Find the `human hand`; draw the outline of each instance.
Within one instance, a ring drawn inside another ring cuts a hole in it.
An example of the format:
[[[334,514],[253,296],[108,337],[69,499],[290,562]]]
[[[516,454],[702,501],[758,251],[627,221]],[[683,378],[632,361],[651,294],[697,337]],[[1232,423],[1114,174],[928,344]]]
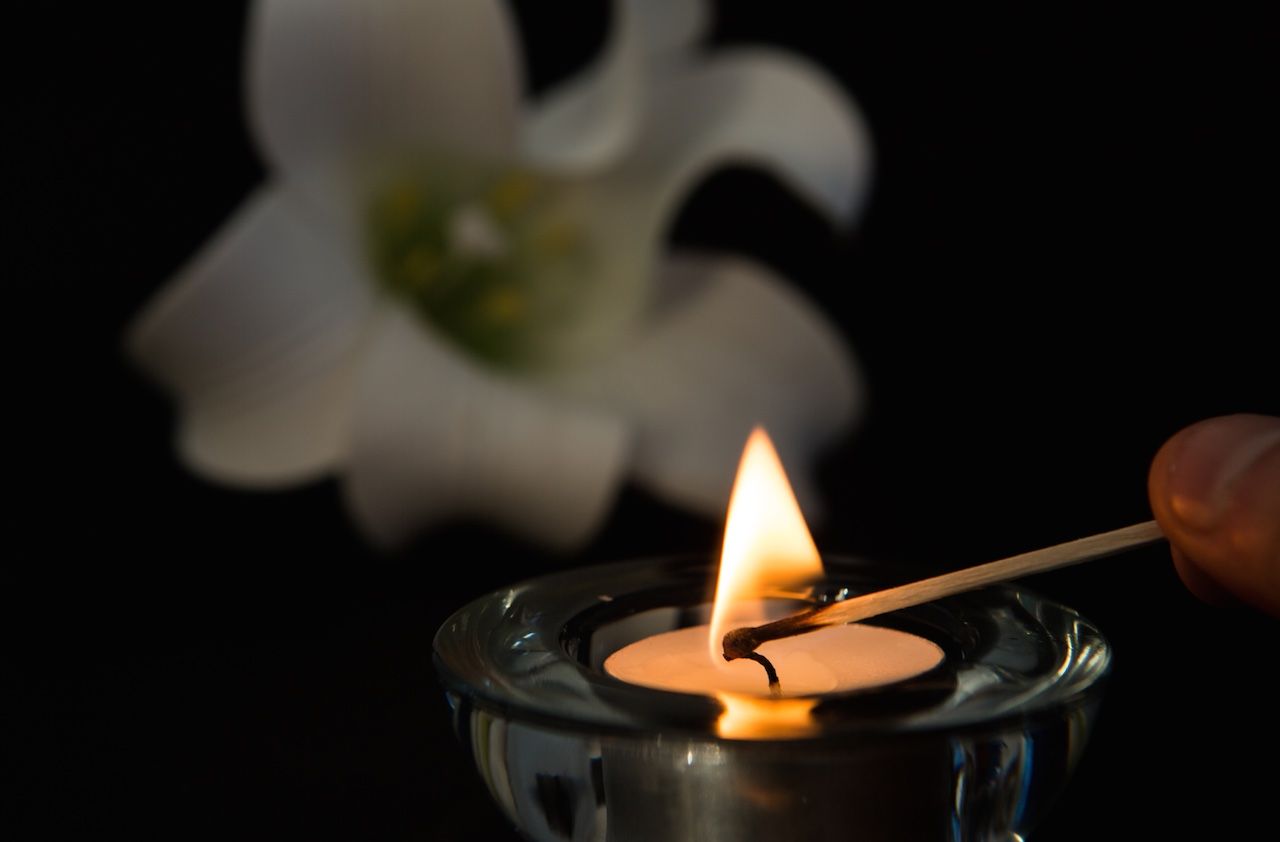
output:
[[[1170,542],[1175,565],[1186,586],[1201,599],[1218,604],[1236,600],[1280,617],[1280,417],[1242,414],[1209,419],[1192,425],[1173,436],[1157,453],[1149,474],[1149,496],[1154,515]]]

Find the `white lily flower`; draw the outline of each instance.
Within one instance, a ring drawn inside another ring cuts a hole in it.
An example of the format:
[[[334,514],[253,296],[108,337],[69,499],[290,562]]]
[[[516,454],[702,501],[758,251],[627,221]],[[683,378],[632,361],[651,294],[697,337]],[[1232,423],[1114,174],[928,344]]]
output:
[[[696,0],[617,0],[609,43],[594,66],[526,111],[510,19],[495,0],[263,0],[252,9],[248,66],[251,125],[272,172],[268,180],[142,313],[128,337],[131,353],[181,401],[177,450],[200,475],[244,487],[282,488],[338,473],[355,517],[378,542],[390,545],[443,518],[485,518],[532,539],[565,548],[591,534],[626,476],[669,500],[718,517],[723,510],[741,443],[756,422],[767,425],[806,499],[809,466],[818,449],[849,425],[860,400],[855,368],[835,331],[792,289],[761,266],[737,257],[662,253],[662,235],[682,195],[715,164],[730,160],[762,165],[838,222],[850,222],[865,192],[870,149],[861,122],[839,88],[798,58],[764,50],[694,51],[706,14]]]

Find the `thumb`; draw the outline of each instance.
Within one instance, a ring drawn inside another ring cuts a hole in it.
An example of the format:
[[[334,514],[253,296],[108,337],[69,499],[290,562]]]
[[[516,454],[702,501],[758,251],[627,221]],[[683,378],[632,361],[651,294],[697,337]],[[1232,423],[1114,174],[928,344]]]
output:
[[[1280,617],[1280,418],[1242,414],[1209,419],[1186,428],[1169,440],[1155,456],[1149,476],[1149,495],[1154,515],[1170,541],[1179,573],[1191,591],[1212,602],[1231,597]]]

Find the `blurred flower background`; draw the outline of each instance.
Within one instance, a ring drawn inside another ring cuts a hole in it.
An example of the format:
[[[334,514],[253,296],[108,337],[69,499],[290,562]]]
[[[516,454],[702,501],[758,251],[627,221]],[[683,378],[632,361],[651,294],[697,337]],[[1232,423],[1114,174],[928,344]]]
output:
[[[477,352],[484,345],[454,322],[432,365],[470,384],[512,380],[557,418],[572,405],[618,431],[616,471],[593,487],[570,527],[543,534],[473,486],[464,500],[426,500],[419,456],[397,465],[398,498],[434,509],[395,513],[391,555],[372,547],[349,515],[352,454],[345,444],[270,476],[211,457],[196,474],[191,441],[174,455],[175,429],[191,431],[196,386],[147,357],[147,311],[210,265],[244,206],[275,214],[285,186],[306,186],[256,107],[254,16],[248,3],[23,8],[13,26],[8,238],[18,294],[5,335],[13,499],[3,593],[7,638],[5,754],[21,772],[14,792],[22,838],[200,835],[500,839],[508,832],[455,743],[428,661],[434,628],[467,598],[549,570],[643,555],[715,551],[714,463],[698,437],[649,445],[660,422],[594,390]],[[876,147],[872,182],[797,178],[791,156],[736,158],[700,180],[674,179],[669,204],[637,233],[629,305],[604,315],[634,329],[581,340],[615,352],[537,348],[550,359],[648,360],[623,340],[688,323],[694,339],[724,339],[698,321],[745,305],[747,353],[796,347],[787,317],[833,372],[817,381],[783,377],[813,399],[783,406],[773,392],[741,396],[796,420],[795,450],[828,514],[815,529],[818,546],[920,569],[974,563],[1146,518],[1147,461],[1167,435],[1200,417],[1234,411],[1276,412],[1274,318],[1257,293],[1275,275],[1273,198],[1279,187],[1271,109],[1280,43],[1262,12],[1063,4],[914,7],[859,2],[842,9],[738,0],[713,4],[622,82],[761,50],[821,73],[846,116],[859,112]],[[1258,666],[1280,646],[1275,623],[1205,608],[1182,591],[1162,550],[1041,577],[1033,585],[1094,619],[1116,643],[1117,669],[1096,735],[1043,841],[1135,834],[1170,838],[1245,835],[1267,818],[1271,781],[1227,773],[1253,753],[1280,750]],[[507,67],[478,52],[445,74],[391,80],[464,93],[480,73],[509,73],[520,126],[592,69],[621,56],[623,18],[604,0],[518,1],[498,6],[512,27]],[[399,302],[385,310],[410,346],[444,323],[421,318],[389,272],[349,287],[334,277],[346,260],[370,269],[374,208],[425,189],[440,160],[410,155],[389,175],[357,161],[356,181],[286,199],[325,217],[304,230],[286,213],[258,257],[287,262],[295,235],[318,247],[317,282]],[[416,230],[453,233],[460,254],[526,256],[472,198],[536,172],[560,194],[606,160],[634,161],[635,133],[662,104],[635,93],[581,113],[586,149],[551,146],[566,158],[491,168],[432,211],[448,219]],[[202,346],[236,370],[276,322],[242,321],[243,344]],[[643,373],[662,384],[678,374],[699,399],[708,375],[745,364],[719,360],[705,373],[668,360]],[[273,455],[302,452],[333,417],[316,410],[306,426],[282,425]],[[408,383],[390,402],[437,409],[436,393]],[[668,273],[685,274],[702,297],[665,301]],[[730,429],[739,419],[707,415],[674,426]],[[295,141],[318,154],[329,135],[310,125]],[[337,54],[319,65],[329,95],[339,83]],[[313,103],[294,97],[268,112],[295,118]],[[675,392],[653,396],[654,406],[698,406]],[[352,42],[311,38],[289,56]],[[725,100],[687,126],[721,124]],[[429,64],[437,58],[391,51],[385,61]],[[1221,739],[1220,722],[1245,723],[1241,739]],[[847,392],[812,395],[813,382],[848,384]],[[367,116],[402,99],[355,101]],[[1176,743],[1152,705],[1179,720]],[[315,82],[315,63],[280,70]],[[385,124],[362,119],[357,140]],[[684,120],[658,126],[682,139]],[[1157,622],[1192,633],[1152,634]]]
[[[838,225],[848,225],[865,198],[870,142],[852,103],[822,71],[794,55],[761,49],[699,50],[708,11],[700,0],[617,0],[605,46],[591,65],[531,104],[521,102],[519,43],[505,7],[494,0],[414,0],[271,2],[251,8],[247,51],[249,121],[271,169],[267,181],[147,309],[130,334],[134,356],[183,401],[178,447],[187,465],[210,478],[248,487],[287,487],[336,471],[360,524],[382,545],[397,543],[449,516],[476,515],[557,547],[580,543],[598,525],[627,473],[661,496],[719,518],[742,441],[756,423],[770,428],[806,499],[813,499],[808,470],[820,446],[847,429],[860,400],[855,373],[836,333],[797,293],[762,266],[714,254],[662,256],[664,239],[683,196],[725,161],[765,167]]]

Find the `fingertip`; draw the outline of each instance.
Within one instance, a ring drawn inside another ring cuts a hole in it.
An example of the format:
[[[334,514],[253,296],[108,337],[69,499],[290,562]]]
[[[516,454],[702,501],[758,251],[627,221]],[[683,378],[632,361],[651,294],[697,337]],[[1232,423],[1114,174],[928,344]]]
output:
[[[1153,506],[1157,502],[1184,527],[1203,531],[1215,529],[1220,523],[1237,487],[1269,450],[1280,444],[1280,418],[1250,414],[1238,414],[1209,419],[1193,424],[1172,437],[1158,452],[1149,478],[1153,496]]]
[[[1172,545],[1178,572],[1191,591],[1209,602],[1220,603],[1228,596],[1280,615],[1280,418],[1257,415],[1232,415],[1200,421],[1173,436],[1154,457],[1149,475],[1149,494],[1153,512]]]
[[[1171,545],[1170,549],[1176,571],[1186,588],[1195,596],[1205,603],[1217,606],[1225,606],[1236,602],[1229,592],[1223,588],[1206,573],[1197,566],[1175,545]]]

